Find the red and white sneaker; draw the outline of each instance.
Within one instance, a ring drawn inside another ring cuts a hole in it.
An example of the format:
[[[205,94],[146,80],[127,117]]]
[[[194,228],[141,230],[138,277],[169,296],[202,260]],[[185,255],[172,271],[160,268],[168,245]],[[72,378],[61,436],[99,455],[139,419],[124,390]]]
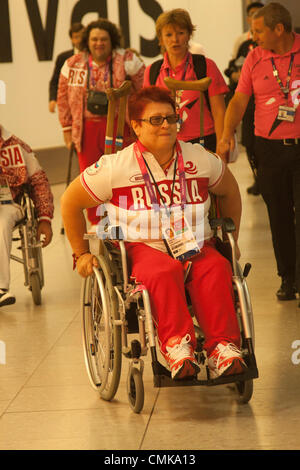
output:
[[[208,365],[211,377],[213,379],[218,377],[222,375],[226,376],[229,375],[238,374],[244,372],[247,367],[242,357],[241,351],[232,343],[221,341],[216,347],[213,351],[208,358]]]
[[[180,379],[197,375],[200,370],[199,366],[194,355],[193,349],[190,343],[191,338],[188,333],[186,336],[182,338],[178,336],[171,337],[168,341],[166,347],[167,354],[166,352],[164,355],[171,370],[172,379]]]

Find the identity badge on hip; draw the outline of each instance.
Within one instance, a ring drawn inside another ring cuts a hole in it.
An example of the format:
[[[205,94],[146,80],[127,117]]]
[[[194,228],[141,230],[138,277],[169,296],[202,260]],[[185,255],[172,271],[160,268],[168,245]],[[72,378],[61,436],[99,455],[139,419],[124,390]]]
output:
[[[190,226],[183,213],[183,211],[179,209],[180,210],[172,210],[169,217],[164,217],[162,220],[162,231],[165,243],[170,254],[176,259],[182,262],[200,253],[200,249]]]

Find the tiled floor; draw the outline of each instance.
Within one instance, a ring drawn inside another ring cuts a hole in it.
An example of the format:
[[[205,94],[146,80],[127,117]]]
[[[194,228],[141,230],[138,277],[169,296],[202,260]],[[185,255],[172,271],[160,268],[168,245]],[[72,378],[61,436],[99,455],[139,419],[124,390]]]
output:
[[[83,357],[79,308],[80,278],[72,270],[71,251],[65,236],[60,234],[61,223],[59,200],[65,185],[53,186],[56,204],[53,242],[44,252],[46,282],[42,293],[44,302],[38,307],[34,306],[30,293],[23,285],[24,280],[21,266],[12,262],[12,289],[17,295],[17,304],[0,309],[0,340],[6,343],[6,364],[0,364],[0,449],[69,449],[140,450],[195,449],[300,449],[300,366],[292,363],[292,343],[300,338],[300,312],[295,301],[278,303],[274,295],[278,285],[265,206],[261,198],[248,195],[245,189],[253,182],[245,156],[241,154],[237,163],[230,167],[239,181],[243,202],[243,216],[240,239],[243,265],[247,260],[253,264],[248,280],[254,310],[256,337],[256,355],[260,376],[254,383],[254,394],[248,405],[237,404],[235,392],[227,386],[159,389],[153,387],[149,356],[146,360],[144,377],[145,393],[145,405],[141,414],[134,414],[128,404],[126,388],[127,360],[124,360],[121,383],[114,400],[109,403],[101,400],[89,384]]]

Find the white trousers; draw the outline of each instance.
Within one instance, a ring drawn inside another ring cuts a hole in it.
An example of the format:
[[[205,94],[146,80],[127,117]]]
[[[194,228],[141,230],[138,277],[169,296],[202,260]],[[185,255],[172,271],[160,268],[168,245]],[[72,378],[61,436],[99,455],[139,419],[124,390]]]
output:
[[[22,218],[22,214],[19,208],[11,204],[0,204],[0,289],[9,289],[10,281],[10,255],[12,244],[12,237],[13,229],[17,221]]]

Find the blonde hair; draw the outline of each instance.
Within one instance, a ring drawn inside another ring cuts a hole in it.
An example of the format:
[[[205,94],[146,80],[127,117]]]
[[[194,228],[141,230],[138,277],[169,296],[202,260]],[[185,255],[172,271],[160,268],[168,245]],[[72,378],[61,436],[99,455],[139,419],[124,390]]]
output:
[[[187,30],[191,37],[196,28],[192,23],[189,13],[183,9],[178,8],[172,10],[163,12],[156,20],[156,33],[159,40],[161,40],[162,30],[164,26],[169,25],[176,25]],[[162,46],[162,50],[164,49]]]

